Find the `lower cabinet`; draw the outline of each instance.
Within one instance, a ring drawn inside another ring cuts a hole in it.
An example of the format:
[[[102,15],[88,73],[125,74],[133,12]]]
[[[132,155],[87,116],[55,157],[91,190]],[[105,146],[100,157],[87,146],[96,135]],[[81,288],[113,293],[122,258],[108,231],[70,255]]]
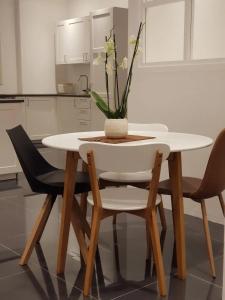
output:
[[[86,98],[76,98],[62,97],[58,97],[57,102],[57,110],[58,118],[59,132],[64,133],[84,131],[89,131],[91,128],[91,112],[90,99]]]
[[[30,138],[33,140],[38,140],[50,135],[53,135],[58,133],[57,110],[56,102],[58,98],[54,97],[28,97],[25,99],[26,121],[26,129]]]
[[[20,124],[24,125],[23,124],[24,116],[24,103],[0,103],[0,134],[1,140],[0,171],[0,175],[14,173],[18,173],[21,169],[18,161],[13,147],[9,138],[6,132],[6,129],[10,129]]]
[[[21,171],[21,168],[18,161],[10,140],[5,130],[20,124],[22,124],[29,136],[33,140],[40,140],[47,136],[62,133],[85,131],[91,130],[91,120],[92,116],[91,109],[91,100],[86,97],[75,98],[69,97],[55,97],[51,96],[43,97],[34,96],[30,97],[26,97],[24,103],[0,103],[0,131],[1,141],[0,164],[0,175],[12,174]],[[46,158],[50,162],[60,168],[64,168],[65,164],[65,152],[47,148],[41,148],[40,151]]]
[[[77,130],[76,117],[76,103],[74,98],[66,97],[58,97],[57,100],[57,108],[58,124],[58,128],[60,133],[65,133],[74,132]]]

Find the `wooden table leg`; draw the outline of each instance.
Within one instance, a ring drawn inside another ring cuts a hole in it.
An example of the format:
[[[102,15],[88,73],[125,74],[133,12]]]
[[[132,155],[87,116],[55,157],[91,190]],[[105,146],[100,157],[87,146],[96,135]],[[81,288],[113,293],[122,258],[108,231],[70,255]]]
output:
[[[75,185],[76,175],[77,166],[79,157],[79,153],[75,152],[67,151],[66,166],[64,184],[64,191],[62,208],[61,217],[61,221],[59,241],[58,251],[57,264],[57,271],[56,269],[57,274],[65,273],[64,272],[66,259],[68,243],[69,232],[71,219],[71,215],[73,199]]]
[[[177,269],[178,267],[177,277],[181,279],[186,279],[186,253],[185,240],[184,217],[184,211],[182,191],[182,172],[181,153],[177,152],[171,154],[169,158],[169,172],[173,194],[172,199],[173,203],[172,208],[173,206],[173,216],[175,224],[174,229],[175,227],[175,233],[174,231],[175,237],[176,246],[177,262]]]

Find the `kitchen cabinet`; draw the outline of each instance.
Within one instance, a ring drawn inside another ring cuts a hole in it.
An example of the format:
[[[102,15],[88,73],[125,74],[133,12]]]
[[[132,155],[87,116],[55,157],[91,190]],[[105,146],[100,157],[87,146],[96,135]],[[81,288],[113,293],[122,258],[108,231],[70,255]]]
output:
[[[75,132],[76,130],[76,105],[75,98],[62,97],[58,97],[57,100],[57,108],[58,124],[58,128],[60,133],[64,133]]]
[[[85,63],[89,63],[90,59],[90,17],[83,17],[81,18],[76,18],[63,21],[58,24],[56,30],[56,64],[68,64]]]
[[[75,63],[88,63],[90,60],[89,54],[90,52],[90,22],[89,17],[85,17],[81,18],[71,19],[66,21],[65,40],[65,49],[66,55],[65,57],[66,63],[72,64]]]
[[[92,47],[94,51],[102,51],[105,42],[105,38],[106,34],[108,36],[113,27],[113,8],[109,8],[111,9],[102,9],[92,13],[91,15],[92,29]]]
[[[30,138],[33,140],[38,140],[43,138],[47,136],[57,134],[58,130],[57,118],[56,101],[56,97],[27,97],[25,100],[26,122],[26,129]]]
[[[76,132],[81,131],[86,131],[90,130],[91,126],[91,102],[90,98],[74,98],[62,97],[58,97],[57,102],[57,110],[59,130],[60,133]]]
[[[65,64],[65,49],[64,51],[65,45],[65,40],[64,42],[65,36],[65,22],[62,22],[58,23],[56,30],[55,42],[56,58],[56,64]]]
[[[14,127],[20,124],[23,124],[24,120],[24,102],[18,103],[0,103],[0,128],[1,144],[0,167],[0,175],[4,174],[17,173],[20,171],[20,166],[18,160],[11,142],[6,132],[6,130]]]

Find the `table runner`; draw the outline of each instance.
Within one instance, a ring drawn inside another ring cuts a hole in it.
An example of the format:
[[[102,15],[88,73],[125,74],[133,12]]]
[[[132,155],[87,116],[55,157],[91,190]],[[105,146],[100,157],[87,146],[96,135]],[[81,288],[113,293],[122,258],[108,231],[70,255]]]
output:
[[[112,144],[116,144],[130,142],[146,140],[150,139],[154,139],[156,137],[146,136],[132,135],[128,135],[124,138],[109,138],[105,136],[90,137],[84,138],[78,138],[82,141],[95,142],[109,143]]]

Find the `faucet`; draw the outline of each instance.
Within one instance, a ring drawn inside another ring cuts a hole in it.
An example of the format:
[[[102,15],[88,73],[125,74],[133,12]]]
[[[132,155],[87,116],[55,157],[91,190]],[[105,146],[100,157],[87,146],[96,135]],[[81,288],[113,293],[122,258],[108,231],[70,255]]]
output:
[[[88,93],[90,91],[89,87],[88,76],[84,74],[82,74],[81,76],[80,74],[78,81],[81,81],[82,78],[85,78],[86,80],[86,88],[81,90],[86,93]],[[82,84],[81,87],[82,89]]]

